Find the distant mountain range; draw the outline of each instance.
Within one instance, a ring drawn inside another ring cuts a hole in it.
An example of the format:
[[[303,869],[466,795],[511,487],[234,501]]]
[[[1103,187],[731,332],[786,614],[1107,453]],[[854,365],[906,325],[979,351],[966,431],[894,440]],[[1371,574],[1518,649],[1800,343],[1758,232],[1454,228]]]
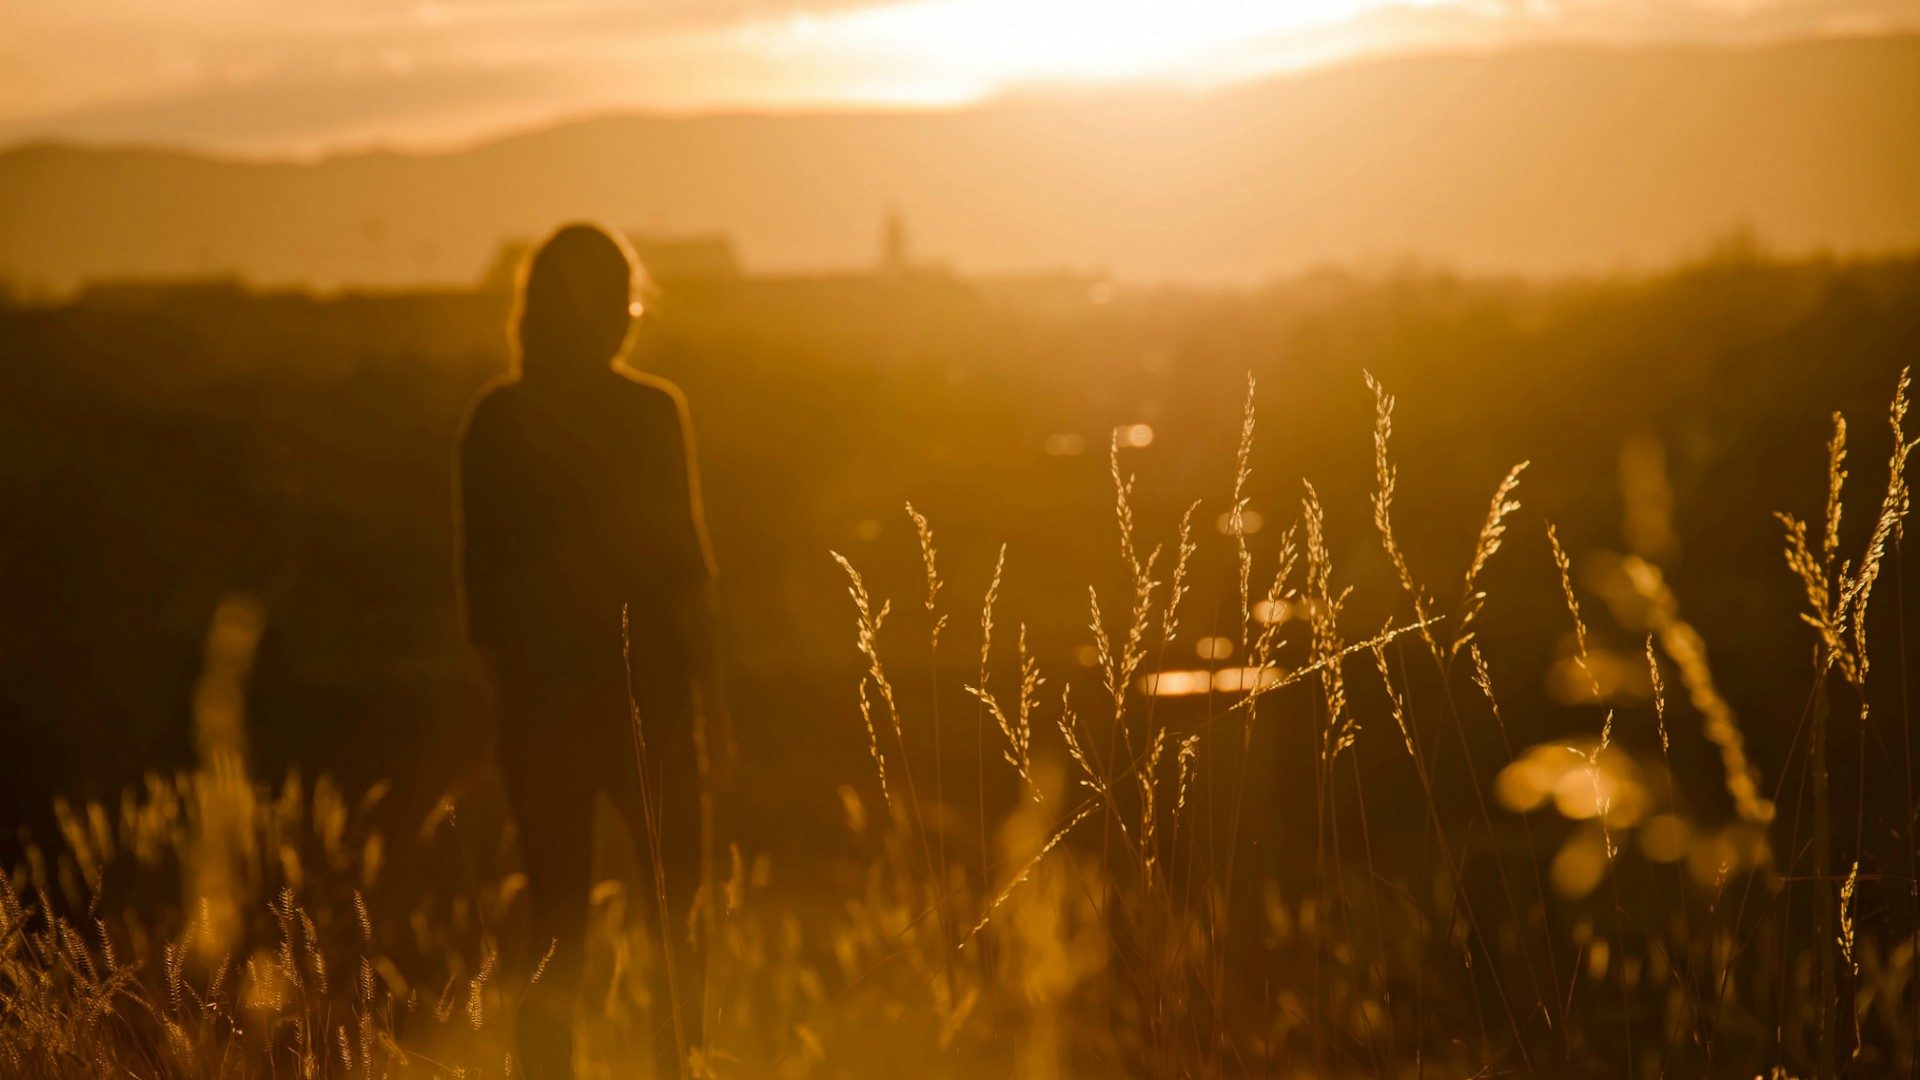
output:
[[[504,240],[534,237],[565,219],[587,217],[651,234],[726,232],[751,270],[796,271],[870,265],[890,206],[902,214],[916,252],[971,273],[1095,267],[1139,279],[1242,280],[1322,262],[1377,264],[1409,257],[1490,272],[1600,271],[1649,265],[1701,250],[1715,237],[1743,227],[1776,249],[1864,252],[1920,246],[1920,36],[1805,41],[1744,49],[1563,47],[1371,61],[1195,96],[1143,91],[997,103],[952,111],[594,118],[440,154],[362,153],[297,164],[226,160],[167,150],[31,144],[0,152],[0,282],[59,291],[96,278],[235,275],[257,283],[331,287],[461,283],[479,278]]]

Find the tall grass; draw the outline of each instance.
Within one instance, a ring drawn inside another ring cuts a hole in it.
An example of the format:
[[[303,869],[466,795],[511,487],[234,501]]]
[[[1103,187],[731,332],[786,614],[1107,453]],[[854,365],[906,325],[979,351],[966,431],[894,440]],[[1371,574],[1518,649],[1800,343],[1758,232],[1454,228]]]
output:
[[[1088,670],[1040,653],[1001,595],[1021,553],[1000,547],[975,622],[949,618],[933,519],[908,505],[920,559],[924,642],[900,634],[884,591],[843,555],[859,673],[845,738],[864,741],[871,775],[836,778],[849,844],[865,865],[857,886],[833,905],[781,894],[749,835],[731,848],[708,929],[708,1045],[685,1048],[690,1067],[714,1075],[1435,1075],[1889,1075],[1916,1070],[1920,904],[1911,767],[1902,769],[1904,820],[1877,836],[1864,810],[1868,756],[1889,742],[1871,715],[1870,613],[1889,602],[1908,502],[1905,374],[1888,411],[1893,447],[1877,514],[1859,537],[1842,529],[1848,429],[1835,417],[1820,526],[1783,512],[1786,564],[1805,594],[1811,668],[1778,674],[1777,697],[1806,703],[1783,761],[1757,762],[1670,583],[1671,545],[1652,539],[1609,554],[1544,522],[1521,530],[1523,461],[1494,477],[1486,513],[1436,599],[1395,530],[1394,396],[1368,375],[1374,410],[1371,530],[1391,576],[1385,624],[1354,626],[1355,587],[1318,488],[1301,483],[1295,519],[1263,546],[1250,524],[1256,501],[1294,504],[1291,485],[1255,486],[1256,391],[1250,379],[1234,460],[1221,463],[1225,553],[1209,564],[1192,502],[1177,520],[1147,522],[1121,442],[1109,447],[1115,592],[1086,587]],[[406,901],[382,894],[385,841],[360,822],[381,791],[352,804],[328,783],[265,788],[246,776],[238,704],[260,613],[240,604],[215,620],[198,708],[203,767],[106,806],[62,807],[63,835],[0,883],[0,1072],[37,1076],[512,1076],[511,1015],[545,967],[502,962],[523,880],[470,873],[459,888]],[[643,1069],[649,1032],[675,1029],[639,975],[665,955],[617,881],[596,889],[595,955],[606,959],[579,1011],[589,1072],[625,1076]],[[1490,569],[1529,537],[1563,659],[1542,676],[1567,699],[1555,721],[1503,711],[1499,686],[1512,675],[1484,638]],[[1202,685],[1175,665],[1202,588],[1230,598],[1230,633],[1207,639]],[[940,687],[959,622],[978,627],[966,677],[945,683],[975,710],[974,762],[954,764],[956,711]],[[460,863],[493,838],[463,837],[457,799],[427,821],[419,847]],[[1658,477],[1631,489],[1629,538],[1663,537]],[[1836,779],[1826,766],[1840,714],[1853,720],[1860,773]],[[1281,787],[1310,792],[1311,821],[1257,822]],[[1252,862],[1248,836],[1278,837],[1282,851]],[[1673,749],[1696,731],[1706,754],[1690,767]],[[1862,809],[1836,821],[1836,781]]]

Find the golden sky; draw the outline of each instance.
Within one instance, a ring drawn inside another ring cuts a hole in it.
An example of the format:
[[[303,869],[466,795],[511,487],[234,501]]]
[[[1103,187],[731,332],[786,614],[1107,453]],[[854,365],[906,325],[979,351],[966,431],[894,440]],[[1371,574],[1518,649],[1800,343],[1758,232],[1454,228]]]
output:
[[[307,153],[343,147],[443,145],[567,116],[616,110],[688,111],[941,106],[1018,93],[1063,92],[1114,84],[1151,83],[1199,90],[1284,70],[1397,51],[1495,48],[1545,40],[1631,45],[1679,41],[1748,41],[1822,34],[1872,33],[1920,26],[1917,0],[759,0],[5,0],[0,3],[0,143],[45,136],[190,145],[250,153]]]

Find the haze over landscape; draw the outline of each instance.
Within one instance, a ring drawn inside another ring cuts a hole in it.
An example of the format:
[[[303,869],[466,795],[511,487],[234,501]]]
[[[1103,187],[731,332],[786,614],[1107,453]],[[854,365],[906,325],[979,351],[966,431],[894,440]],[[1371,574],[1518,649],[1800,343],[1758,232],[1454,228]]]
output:
[[[1481,272],[1582,273],[1644,268],[1691,255],[1736,229],[1783,253],[1891,251],[1920,242],[1920,36],[1886,36],[1758,46],[1556,47],[1371,60],[1199,94],[1141,87],[932,110],[848,110],[804,114],[612,115],[538,128],[458,150],[344,153],[312,161],[246,160],[171,149],[99,148],[40,142],[0,152],[0,279],[28,292],[69,290],[91,279],[233,275],[259,285],[331,288],[469,284],[483,273],[504,241],[533,237],[556,220],[584,215],[653,235],[726,234],[753,271],[797,272],[870,266],[884,214],[899,210],[919,251],[964,273],[1018,273],[1070,267],[1140,280],[1246,281],[1326,262],[1376,267],[1409,258]]]

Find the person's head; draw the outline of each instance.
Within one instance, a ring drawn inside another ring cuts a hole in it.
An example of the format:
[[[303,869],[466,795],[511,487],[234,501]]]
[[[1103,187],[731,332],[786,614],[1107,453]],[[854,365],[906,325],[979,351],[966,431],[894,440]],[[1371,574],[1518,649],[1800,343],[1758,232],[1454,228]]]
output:
[[[606,369],[622,349],[639,309],[636,285],[643,273],[627,242],[617,234],[593,224],[570,224],[558,230],[532,253],[522,273],[515,319],[520,374],[527,378],[562,377]]]

